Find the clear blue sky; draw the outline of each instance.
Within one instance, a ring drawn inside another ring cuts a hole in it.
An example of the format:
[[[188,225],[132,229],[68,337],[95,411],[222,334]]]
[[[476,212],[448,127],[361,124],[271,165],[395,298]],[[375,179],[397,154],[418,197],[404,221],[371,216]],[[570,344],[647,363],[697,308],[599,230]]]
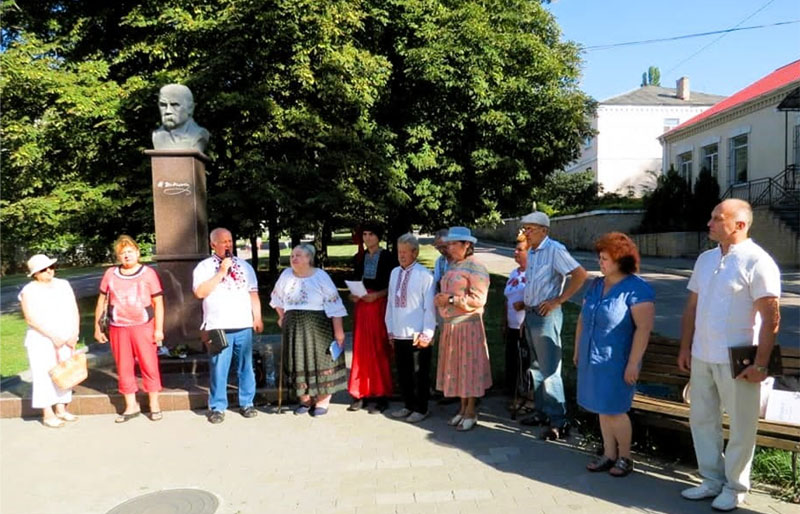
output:
[[[682,76],[689,76],[691,90],[714,94],[730,95],[782,66],[800,58],[800,23],[742,31],[729,33],[687,61],[683,61],[719,36],[715,35],[675,41],[591,51],[585,51],[581,86],[584,91],[597,100],[609,98],[639,87],[642,73],[651,65],[659,66],[661,73],[661,86],[674,88],[676,80]],[[765,8],[740,25],[741,27],[800,20],[800,0],[675,0],[662,1],[644,0],[555,0],[546,7],[555,17],[563,32],[563,38],[577,42],[583,47],[670,37],[732,28],[760,8]]]

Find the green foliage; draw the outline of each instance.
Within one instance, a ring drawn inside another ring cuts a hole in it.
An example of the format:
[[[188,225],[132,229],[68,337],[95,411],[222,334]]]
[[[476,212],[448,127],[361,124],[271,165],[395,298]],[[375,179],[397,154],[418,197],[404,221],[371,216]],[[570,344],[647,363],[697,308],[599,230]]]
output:
[[[658,67],[654,66],[650,66],[647,72],[643,72],[642,77],[642,81],[641,86],[660,86],[660,71]]]
[[[689,226],[690,230],[703,231],[707,228],[707,223],[710,218],[712,210],[720,201],[720,190],[718,181],[707,168],[702,168],[695,182],[693,197],[691,204],[692,209],[689,221]]]
[[[753,478],[760,482],[777,486],[781,488],[781,495],[785,501],[796,503],[800,503],[800,477],[792,478],[792,460],[795,456],[791,452],[777,449],[757,447],[754,455],[752,468]]]
[[[537,209],[544,211],[542,206],[546,206],[552,210],[548,215],[555,214],[564,214],[568,212],[582,212],[586,210],[597,202],[598,187],[592,170],[578,173],[557,172],[547,177],[542,187],[534,187],[532,197],[537,203]]]
[[[694,193],[690,188],[685,179],[676,172],[673,167],[666,174],[658,177],[656,189],[642,197],[646,211],[640,229],[643,232],[704,231],[714,206],[719,202],[719,187],[716,179],[707,170],[703,169],[695,182]]]
[[[658,177],[656,188],[644,196],[644,204],[646,211],[644,215],[641,227],[641,231],[654,233],[661,232],[681,231],[688,230],[689,225],[687,216],[691,208],[691,191],[685,179],[672,168],[667,173]]]
[[[34,247],[100,256],[117,233],[151,234],[153,230],[149,165],[141,150],[150,147],[150,132],[159,125],[155,100],[159,87],[172,81],[187,84],[195,94],[197,121],[211,132],[208,187],[210,224],[229,226],[238,237],[277,232],[324,234],[367,217],[385,221],[401,233],[415,223],[427,228],[457,221],[464,224],[527,212],[530,201],[518,192],[542,184],[546,176],[576,157],[582,139],[591,133],[587,121],[594,104],[578,87],[580,59],[577,45],[563,41],[554,19],[539,3],[525,0],[448,2],[443,0],[333,1],[289,0],[123,0],[103,3],[30,0],[23,3],[3,2],[2,102],[3,158],[3,263],[19,263]]]

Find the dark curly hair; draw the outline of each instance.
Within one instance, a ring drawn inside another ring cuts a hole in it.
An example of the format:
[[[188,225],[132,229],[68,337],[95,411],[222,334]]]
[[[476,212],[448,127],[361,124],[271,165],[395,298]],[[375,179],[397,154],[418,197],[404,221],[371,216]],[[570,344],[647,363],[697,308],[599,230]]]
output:
[[[596,241],[594,246],[597,254],[601,252],[606,252],[609,256],[617,265],[622,273],[629,274],[639,272],[640,256],[636,245],[630,237],[623,233],[619,232],[610,232],[602,236]]]
[[[382,226],[378,222],[374,221],[366,221],[361,224],[361,232],[367,231],[371,232],[377,236],[379,240],[383,241],[384,230]]]

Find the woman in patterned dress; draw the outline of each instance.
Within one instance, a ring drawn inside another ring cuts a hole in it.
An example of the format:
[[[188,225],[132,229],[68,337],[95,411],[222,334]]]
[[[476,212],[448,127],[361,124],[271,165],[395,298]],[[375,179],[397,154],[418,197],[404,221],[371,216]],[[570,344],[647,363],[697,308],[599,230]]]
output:
[[[282,327],[283,363],[284,373],[299,399],[301,405],[293,412],[297,415],[309,413],[314,417],[327,414],[332,394],[346,388],[347,374],[344,351],[334,360],[329,352],[333,339],[342,349],[345,338],[342,319],[347,313],[338,291],[330,277],[326,272],[313,266],[314,246],[302,244],[294,248],[290,258],[291,268],[283,271],[272,292],[270,304],[278,313],[278,325]]]
[[[473,257],[475,239],[466,227],[451,227],[444,239],[448,244],[448,254],[451,260],[450,267],[441,282],[441,292],[435,296],[434,302],[443,320],[440,341],[441,349],[437,372],[437,387],[447,397],[459,397],[461,401],[458,413],[450,419],[448,424],[456,427],[459,432],[473,429],[477,422],[476,399],[483,396],[492,383],[487,344],[482,315],[487,298],[490,281],[488,270]]]

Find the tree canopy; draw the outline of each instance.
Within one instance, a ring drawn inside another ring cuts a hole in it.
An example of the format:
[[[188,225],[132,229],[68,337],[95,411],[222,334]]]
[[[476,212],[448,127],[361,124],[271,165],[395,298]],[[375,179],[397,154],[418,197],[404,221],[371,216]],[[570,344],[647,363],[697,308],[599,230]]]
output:
[[[3,22],[0,88],[2,103],[2,257],[6,266],[37,250],[100,255],[116,233],[148,234],[153,231],[149,164],[142,151],[150,146],[150,132],[159,125],[156,102],[158,88],[173,81],[188,85],[195,94],[195,119],[210,131],[209,211],[212,223],[229,226],[238,236],[255,236],[268,226],[274,231],[324,233],[369,217],[386,222],[398,233],[416,224],[431,228],[451,223],[468,224],[526,212],[530,205],[532,188],[577,156],[581,141],[591,133],[587,120],[594,103],[579,89],[579,47],[563,40],[554,19],[539,3],[526,0],[330,0],[151,0],[133,1],[5,0],[2,5]]]

